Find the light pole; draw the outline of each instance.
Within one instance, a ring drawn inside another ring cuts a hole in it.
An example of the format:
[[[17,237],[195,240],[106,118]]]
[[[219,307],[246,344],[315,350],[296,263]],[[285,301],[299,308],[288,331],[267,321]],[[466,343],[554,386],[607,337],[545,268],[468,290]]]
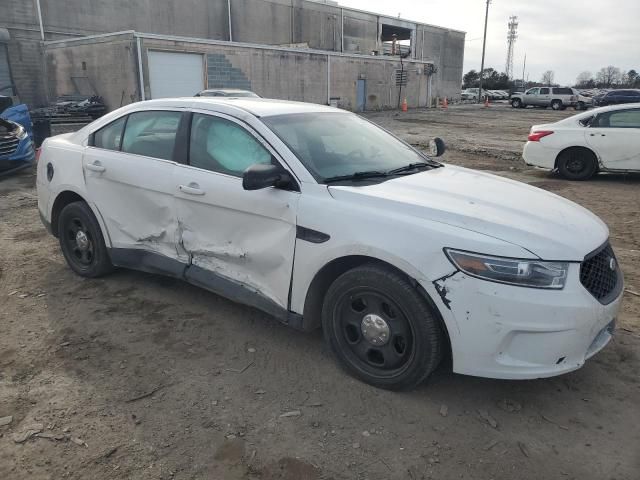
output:
[[[487,29],[488,17],[489,5],[491,2],[491,0],[486,0],[486,8],[484,29],[484,33],[482,55],[481,66],[479,86],[478,99],[478,103],[480,103],[482,98],[483,81],[484,67],[485,58],[486,42]]]

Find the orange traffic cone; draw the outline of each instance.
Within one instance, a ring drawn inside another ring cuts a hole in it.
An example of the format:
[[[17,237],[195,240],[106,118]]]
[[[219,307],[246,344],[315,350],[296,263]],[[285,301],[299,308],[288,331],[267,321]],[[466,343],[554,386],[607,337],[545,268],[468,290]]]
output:
[[[443,107],[446,111],[448,108],[448,101],[447,97],[445,97],[443,103]]]
[[[408,110],[407,98],[405,97],[403,100],[401,107],[401,108],[403,112],[407,112]]]
[[[490,106],[489,97],[487,97],[489,96],[485,97],[484,107],[487,108]]]

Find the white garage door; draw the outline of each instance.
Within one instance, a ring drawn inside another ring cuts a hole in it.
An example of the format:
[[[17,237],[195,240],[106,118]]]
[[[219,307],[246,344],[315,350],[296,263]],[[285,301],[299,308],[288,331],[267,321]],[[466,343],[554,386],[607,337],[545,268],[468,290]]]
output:
[[[156,51],[148,51],[148,63],[150,79],[151,98],[159,98],[193,96],[198,92],[204,89],[204,64],[203,55],[199,54],[164,52]]]

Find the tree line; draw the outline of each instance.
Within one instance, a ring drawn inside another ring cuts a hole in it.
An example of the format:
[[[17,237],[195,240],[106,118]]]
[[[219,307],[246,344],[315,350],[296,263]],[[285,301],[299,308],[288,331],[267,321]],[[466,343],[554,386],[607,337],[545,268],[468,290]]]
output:
[[[619,68],[611,65],[600,69],[594,76],[590,71],[585,71],[579,74],[576,80],[576,88],[640,88],[640,74],[634,69],[625,72]]]
[[[622,71],[620,68],[613,66],[602,67],[594,76],[590,71],[585,71],[579,74],[576,80],[574,87],[583,89],[596,88],[640,88],[640,73],[634,69],[627,71]],[[521,79],[510,80],[505,72],[499,72],[492,68],[486,68],[483,74],[483,88],[489,90],[506,90],[513,89],[515,83],[521,84]],[[471,70],[463,75],[463,88],[478,88],[480,81],[480,73],[475,70]],[[527,87],[542,86],[557,86],[558,84],[554,82],[555,73],[551,70],[546,70],[542,76],[540,82],[527,82]]]

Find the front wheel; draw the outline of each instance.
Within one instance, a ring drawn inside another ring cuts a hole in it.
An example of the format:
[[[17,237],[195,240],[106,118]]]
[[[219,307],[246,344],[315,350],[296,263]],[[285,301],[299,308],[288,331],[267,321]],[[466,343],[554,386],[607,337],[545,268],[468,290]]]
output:
[[[513,108],[521,108],[522,106],[522,102],[521,100],[516,98],[511,101],[511,104]]]
[[[346,371],[359,379],[376,387],[393,390],[411,389],[422,383],[437,367],[442,357],[444,335],[438,319],[429,305],[412,284],[402,275],[390,269],[374,264],[366,264],[343,273],[330,287],[323,303],[322,322],[325,339]]]
[[[58,232],[60,245],[64,256],[70,268],[79,275],[92,278],[104,275],[112,271],[113,269],[99,224],[89,206],[84,202],[74,202],[64,207],[59,215]]]

